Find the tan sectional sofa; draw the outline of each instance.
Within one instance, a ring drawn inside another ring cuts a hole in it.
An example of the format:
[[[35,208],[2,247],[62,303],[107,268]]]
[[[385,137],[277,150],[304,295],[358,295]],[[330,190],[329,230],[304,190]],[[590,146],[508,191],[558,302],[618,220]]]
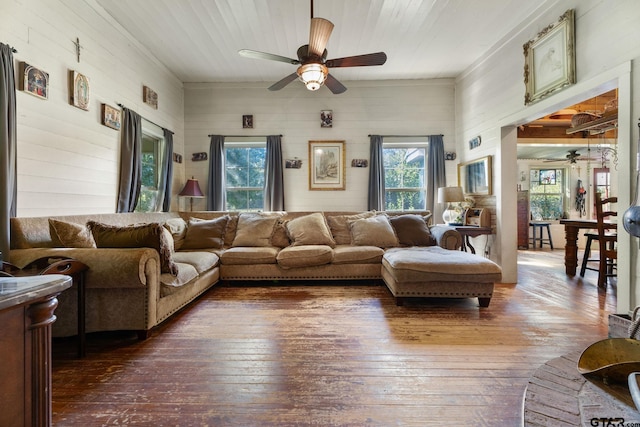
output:
[[[437,246],[454,251],[461,246],[461,237],[456,230],[445,226],[428,226],[430,215],[428,211],[407,213],[343,212],[295,212],[243,213],[207,212],[102,214],[49,217],[15,218],[11,219],[11,241],[10,262],[20,267],[42,257],[70,257],[85,263],[89,268],[86,274],[86,332],[114,330],[137,330],[142,338],[152,329],[221,280],[323,280],[382,279],[382,260],[386,250],[406,246]],[[54,336],[68,336],[77,334],[75,287],[61,295],[57,321],[54,325]]]

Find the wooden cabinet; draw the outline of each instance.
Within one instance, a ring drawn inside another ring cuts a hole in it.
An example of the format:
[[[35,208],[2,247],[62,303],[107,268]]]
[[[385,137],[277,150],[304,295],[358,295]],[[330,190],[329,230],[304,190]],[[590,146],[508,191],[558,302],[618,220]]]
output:
[[[517,196],[517,241],[518,249],[529,249],[529,191],[518,191]]]
[[[71,286],[71,277],[60,275],[11,278],[0,277],[0,426],[51,426],[51,325],[55,320],[54,311],[58,303],[56,296],[61,292]]]

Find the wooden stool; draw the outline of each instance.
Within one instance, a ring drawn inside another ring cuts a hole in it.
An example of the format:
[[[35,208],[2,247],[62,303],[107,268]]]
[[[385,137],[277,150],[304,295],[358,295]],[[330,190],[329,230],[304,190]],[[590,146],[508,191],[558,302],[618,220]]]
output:
[[[548,244],[552,250],[553,246],[550,230],[550,222],[541,222],[537,221],[535,222],[530,222],[529,224],[532,228],[533,233],[533,237],[531,239],[533,248],[536,249],[536,244],[539,240],[539,247],[542,248],[544,244]],[[545,228],[547,232],[547,239],[543,239],[543,232]],[[539,238],[538,235],[537,230],[539,230]]]

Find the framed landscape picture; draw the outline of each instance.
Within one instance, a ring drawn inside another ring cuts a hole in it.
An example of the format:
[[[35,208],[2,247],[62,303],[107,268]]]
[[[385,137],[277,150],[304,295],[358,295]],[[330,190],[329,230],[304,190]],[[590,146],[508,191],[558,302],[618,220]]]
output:
[[[49,79],[49,74],[25,62],[19,62],[19,86],[21,90],[40,98],[44,99],[48,99]]]
[[[345,141],[309,141],[309,190],[345,190],[345,174],[346,170],[345,159]]]
[[[524,74],[524,80],[526,88],[525,99],[525,105],[529,105],[546,97],[553,92],[575,83],[576,79],[575,60],[574,9],[569,9],[556,22],[543,29],[534,39],[523,45],[525,59]]]

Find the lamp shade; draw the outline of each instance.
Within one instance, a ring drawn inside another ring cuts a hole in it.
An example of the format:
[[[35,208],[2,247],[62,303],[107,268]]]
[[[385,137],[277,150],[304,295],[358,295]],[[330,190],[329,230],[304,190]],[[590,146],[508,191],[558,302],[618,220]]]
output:
[[[328,73],[327,67],[322,64],[316,63],[310,63],[301,65],[298,69],[297,72],[301,81],[303,81],[308,90],[314,91],[319,89],[323,84],[325,80]]]
[[[190,179],[188,179],[183,189],[179,194],[179,196],[196,197],[204,197],[204,195],[199,187],[198,180],[193,177]]]
[[[458,186],[453,186],[451,187],[442,187],[438,188],[438,203],[464,202],[464,196],[462,188]]]

